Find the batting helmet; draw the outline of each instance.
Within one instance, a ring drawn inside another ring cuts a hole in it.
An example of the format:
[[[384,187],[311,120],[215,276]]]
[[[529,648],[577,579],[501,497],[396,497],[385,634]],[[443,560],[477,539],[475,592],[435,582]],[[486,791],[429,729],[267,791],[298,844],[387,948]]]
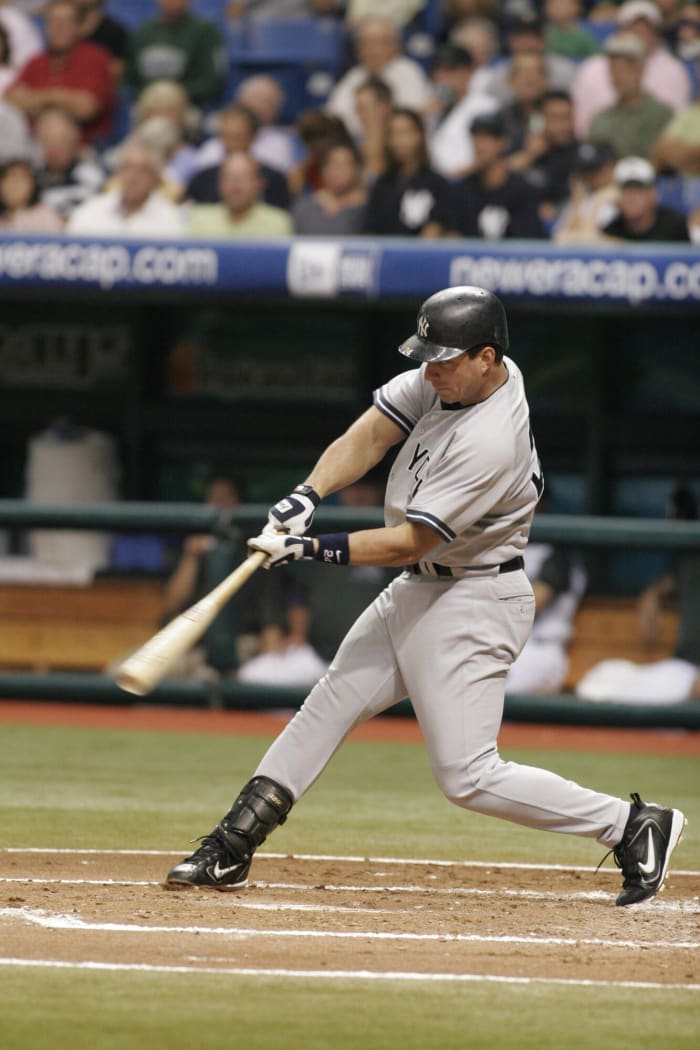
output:
[[[508,349],[509,343],[507,322],[504,308],[501,302],[495,295],[483,288],[472,286],[458,286],[443,290],[429,297],[422,305],[418,313],[417,332],[398,347],[401,353],[421,362],[439,362],[448,360],[478,346],[491,345],[502,352]]]

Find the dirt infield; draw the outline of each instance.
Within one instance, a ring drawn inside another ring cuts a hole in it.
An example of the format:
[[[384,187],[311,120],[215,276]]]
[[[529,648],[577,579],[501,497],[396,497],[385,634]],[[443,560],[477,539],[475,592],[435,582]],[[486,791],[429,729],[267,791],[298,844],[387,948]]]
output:
[[[414,976],[488,975],[500,978],[700,986],[699,917],[700,873],[677,873],[671,876],[672,889],[651,902],[628,909],[614,908],[614,896],[620,884],[617,872],[519,866],[299,857],[260,854],[255,861],[250,886],[240,891],[165,890],[160,882],[177,855],[103,852],[0,850],[0,912],[4,958],[44,962],[134,967],[174,967],[258,973],[329,973]]]
[[[671,870],[666,893],[645,904],[623,910],[613,906],[621,875],[610,865],[599,872],[551,866],[321,857],[288,857],[262,852],[255,859],[248,888],[231,893],[163,889],[164,875],[181,854],[130,851],[0,849],[0,920],[3,962],[136,969],[218,970],[239,974],[301,974],[404,979],[537,981],[700,987],[700,872]],[[255,734],[276,734],[289,716],[156,709],[3,702],[0,706],[0,721],[145,730]],[[687,755],[700,754],[700,734],[506,725],[501,735],[501,747],[547,747]],[[383,719],[361,728],[356,737],[410,742],[419,738],[413,720]]]

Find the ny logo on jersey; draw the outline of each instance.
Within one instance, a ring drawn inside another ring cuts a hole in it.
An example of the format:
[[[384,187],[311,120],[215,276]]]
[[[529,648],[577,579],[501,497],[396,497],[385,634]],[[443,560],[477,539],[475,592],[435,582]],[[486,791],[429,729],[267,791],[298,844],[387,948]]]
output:
[[[418,317],[417,332],[420,338],[426,339],[428,335],[428,330],[429,326],[428,319],[423,315]]]
[[[423,483],[425,479],[421,476],[429,463],[429,449],[421,449],[420,443],[417,443],[408,470],[413,473],[415,483],[409,497],[409,504],[413,499]]]

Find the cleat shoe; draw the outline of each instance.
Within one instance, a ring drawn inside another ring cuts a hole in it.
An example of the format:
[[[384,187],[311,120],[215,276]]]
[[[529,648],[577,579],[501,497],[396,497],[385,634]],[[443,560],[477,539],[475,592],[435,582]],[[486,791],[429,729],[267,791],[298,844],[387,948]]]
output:
[[[208,835],[203,838],[201,846],[190,856],[178,863],[167,875],[166,884],[167,888],[177,888],[190,886],[214,888],[222,890],[242,889],[246,886],[253,853],[242,835],[232,833],[226,829],[225,819]]]
[[[637,793],[631,795],[633,803],[622,840],[612,851],[616,865],[621,869],[623,876],[623,888],[615,901],[619,907],[641,902],[652,897],[662,889],[672,853],[681,838],[686,819],[681,811],[643,802]]]
[[[166,879],[166,888],[179,888],[193,886],[229,890],[243,888],[247,883],[248,874],[255,849],[265,841],[268,834],[286,820],[294,800],[289,791],[274,781],[264,776],[256,776],[246,784],[229,811],[212,832],[201,840],[201,846],[191,855],[172,868]]]

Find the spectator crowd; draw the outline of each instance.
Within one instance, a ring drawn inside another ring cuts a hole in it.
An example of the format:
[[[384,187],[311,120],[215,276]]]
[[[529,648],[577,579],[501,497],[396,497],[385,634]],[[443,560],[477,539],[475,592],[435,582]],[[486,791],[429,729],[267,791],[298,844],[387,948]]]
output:
[[[700,1],[663,0],[446,0],[441,6],[396,0],[380,8],[354,0],[299,0],[282,3],[223,1],[216,23],[195,0],[156,0],[156,15],[129,29],[112,16],[120,7],[97,0],[0,0],[0,231],[98,236],[207,238],[382,235],[433,238],[547,238],[562,244],[633,241],[700,242]],[[318,105],[294,107],[274,69],[239,68],[229,42],[244,23],[289,18],[325,20],[342,32],[342,60]],[[439,17],[427,20],[425,7],[438,9]]]

